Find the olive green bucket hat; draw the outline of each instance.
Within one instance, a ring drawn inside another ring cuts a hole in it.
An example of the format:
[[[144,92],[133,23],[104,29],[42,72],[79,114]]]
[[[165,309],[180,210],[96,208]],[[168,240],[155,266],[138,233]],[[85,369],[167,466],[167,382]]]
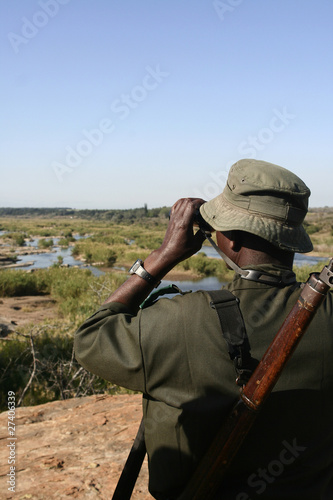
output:
[[[300,178],[285,168],[263,161],[251,159],[243,159],[234,164],[230,169],[226,186],[223,192],[215,198],[203,204],[200,208],[201,215],[212,228],[218,231],[240,230],[254,234],[284,250],[302,253],[310,252],[313,248],[311,241],[302,224],[307,213],[310,190]]]

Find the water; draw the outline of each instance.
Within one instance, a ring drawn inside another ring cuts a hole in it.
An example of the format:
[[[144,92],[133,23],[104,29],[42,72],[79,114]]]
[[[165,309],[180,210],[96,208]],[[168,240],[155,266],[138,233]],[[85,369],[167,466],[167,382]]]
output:
[[[199,290],[212,290],[221,288],[226,282],[221,281],[216,277],[208,277],[194,281],[172,281],[163,280],[161,286],[166,286],[173,283],[179,287],[182,291],[186,291],[190,290],[194,291]],[[294,267],[300,267],[305,265],[314,266],[319,262],[323,262],[323,267],[329,260],[329,258],[321,257],[310,256],[302,254],[296,253],[294,260]],[[199,253],[202,252],[208,257],[217,258],[221,258],[215,249],[211,246],[203,246]]]
[[[93,266],[88,265],[74,258],[71,253],[73,248],[59,247],[57,245],[59,238],[47,238],[49,239],[53,239],[54,245],[51,252],[39,253],[18,256],[18,260],[17,263],[22,264],[31,269],[47,268],[59,262],[57,257],[62,257],[63,261],[63,265],[70,266],[70,267],[75,266],[88,269],[96,276],[104,275],[104,272]],[[26,246],[29,247],[38,248],[38,244],[39,238],[27,242]],[[80,239],[80,236],[76,236],[75,239]]]
[[[188,280],[176,281],[162,280],[161,284],[159,288],[161,288],[173,284],[177,286],[184,292],[188,291],[207,290],[216,290],[221,288],[225,283],[225,282],[219,280],[217,277],[212,276],[196,280]]]
[[[23,268],[35,269],[42,268],[47,268],[58,262],[58,257],[62,257],[64,265],[72,267],[73,266],[88,269],[97,277],[105,273],[94,266],[87,265],[76,259],[71,255],[72,247],[65,248],[56,246],[60,238],[53,238],[54,246],[52,252],[40,253],[18,256],[18,263],[25,265]],[[170,284],[176,284],[181,290],[186,291],[190,290],[195,291],[201,289],[206,290],[219,289],[224,283],[216,277],[208,277],[196,280],[189,280],[175,281],[163,280],[161,286],[166,286]],[[298,267],[305,265],[313,266],[322,261],[323,265],[330,259],[322,257],[317,257],[300,254],[295,254],[294,265]],[[215,249],[210,246],[205,246],[199,251],[204,253],[209,257],[220,258]],[[28,247],[38,248],[38,238],[27,242]],[[80,239],[80,236],[76,236],[75,239]],[[0,236],[4,233],[1,231]]]
[[[312,266],[322,261],[324,265],[330,259],[325,257],[320,257],[310,256],[302,254],[296,253],[295,256],[294,260],[294,264],[296,267],[300,267],[306,265],[312,265]],[[199,253],[202,252],[208,257],[219,258],[219,255],[215,249],[211,246],[203,246]]]
[[[323,262],[323,266],[324,264],[329,262],[329,258],[323,257],[308,256],[303,254],[295,254],[294,265],[298,267],[300,267],[306,265],[315,265],[320,262]]]

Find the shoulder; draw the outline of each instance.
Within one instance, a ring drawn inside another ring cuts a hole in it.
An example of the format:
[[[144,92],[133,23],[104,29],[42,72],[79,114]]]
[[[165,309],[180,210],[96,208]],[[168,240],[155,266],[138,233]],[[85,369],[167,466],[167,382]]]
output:
[[[174,312],[178,311],[183,314],[188,310],[196,314],[201,313],[208,309],[213,310],[212,304],[218,302],[220,303],[229,301],[236,297],[232,292],[226,289],[220,289],[218,290],[200,290],[193,292],[178,293],[172,296],[160,298],[144,308],[142,312],[144,315],[151,314],[160,314],[164,312]]]
[[[216,311],[211,306],[211,299],[210,295],[207,291],[202,290],[183,294],[178,294],[170,298],[161,298],[141,311],[140,318],[141,331],[146,333],[151,332],[159,332],[159,337],[167,333],[168,337],[177,336],[181,334],[181,332],[192,331],[192,336],[195,336],[195,332],[200,332],[209,325],[218,326],[219,322]]]
[[[191,291],[182,292],[179,288],[179,292],[170,293],[157,298],[156,300],[144,307],[144,311],[159,307],[163,308],[166,307],[175,307],[189,305],[189,306],[194,303],[206,302],[209,303],[209,292],[205,290]]]

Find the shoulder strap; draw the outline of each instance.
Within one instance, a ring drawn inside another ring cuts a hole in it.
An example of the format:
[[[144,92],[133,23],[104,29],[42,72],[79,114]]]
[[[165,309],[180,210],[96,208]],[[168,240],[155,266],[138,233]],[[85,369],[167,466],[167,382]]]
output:
[[[211,298],[210,306],[217,311],[218,316],[220,323],[223,336],[227,344],[230,357],[234,364],[236,375],[236,383],[241,387],[247,383],[259,361],[251,357],[250,346],[243,318],[239,306],[239,299],[232,294],[229,290],[217,290],[208,292]]]

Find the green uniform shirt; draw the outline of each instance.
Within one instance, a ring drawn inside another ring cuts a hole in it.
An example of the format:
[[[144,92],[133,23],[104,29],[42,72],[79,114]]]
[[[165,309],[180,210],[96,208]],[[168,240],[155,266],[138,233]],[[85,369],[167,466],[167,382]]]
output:
[[[239,389],[235,382],[235,374],[221,330],[217,312],[210,307],[210,298],[207,292],[200,291],[170,298],[162,298],[133,317],[119,302],[104,305],[80,327],[75,338],[75,350],[78,361],[90,371],[117,384],[143,393],[143,407],[145,422],[145,435],[150,471],[149,488],[153,496],[159,499],[170,499],[176,497],[194,472],[194,468],[226,416],[239,396]],[[221,491],[225,500],[248,500],[258,498],[264,500],[331,500],[333,496],[333,367],[332,295],[329,293],[281,376],[229,471]],[[242,279],[238,274],[227,288],[239,298],[253,357],[261,358],[300,294],[300,283],[282,288]],[[291,274],[285,268],[269,265],[249,267],[278,275]]]

